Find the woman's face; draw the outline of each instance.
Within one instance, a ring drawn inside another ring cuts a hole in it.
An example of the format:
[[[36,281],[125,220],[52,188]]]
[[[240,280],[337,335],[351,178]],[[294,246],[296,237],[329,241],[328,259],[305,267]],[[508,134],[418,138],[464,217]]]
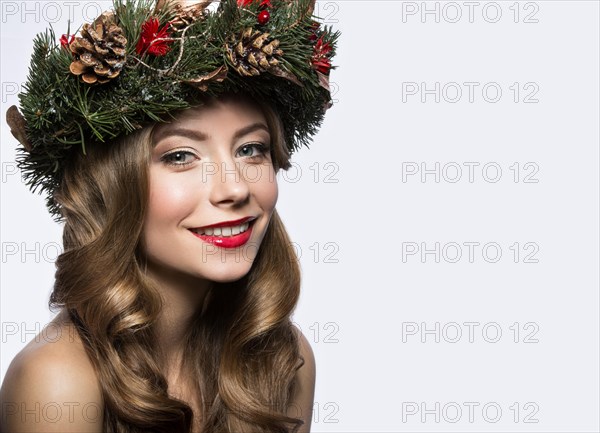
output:
[[[181,274],[217,282],[231,282],[239,279],[248,273],[264,237],[277,200],[278,189],[270,153],[271,138],[265,117],[257,107],[241,100],[221,100],[212,105],[187,110],[172,123],[156,127],[149,171],[150,181],[149,203],[142,234],[149,269],[170,274]]]

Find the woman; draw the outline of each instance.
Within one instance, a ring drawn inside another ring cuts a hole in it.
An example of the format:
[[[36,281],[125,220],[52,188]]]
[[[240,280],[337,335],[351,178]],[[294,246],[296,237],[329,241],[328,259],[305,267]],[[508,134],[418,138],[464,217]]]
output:
[[[0,392],[3,411],[1,431],[172,432],[309,432],[314,391],[315,363],[309,343],[289,321],[299,296],[300,272],[292,246],[276,210],[278,169],[288,169],[290,154],[316,129],[329,102],[325,79],[337,34],[321,30],[311,21],[312,3],[227,1],[212,15],[203,3],[190,8],[159,4],[149,11],[147,3],[115,1],[114,13],[103,14],[76,39],[64,34],[63,43],[48,55],[48,39],[36,40],[27,95],[22,96],[23,117],[13,108],[7,120],[26,152],[20,163],[31,184],[48,192],[48,207],[64,223],[64,252],[57,260],[56,280],[49,305],[62,310],[52,322],[54,334],[28,344],[11,363]],[[55,111],[41,112],[39,98],[50,83],[53,91],[44,101]],[[68,80],[47,69],[69,67]],[[42,122],[45,116],[55,116],[53,122]],[[134,52],[128,41],[137,40]]]

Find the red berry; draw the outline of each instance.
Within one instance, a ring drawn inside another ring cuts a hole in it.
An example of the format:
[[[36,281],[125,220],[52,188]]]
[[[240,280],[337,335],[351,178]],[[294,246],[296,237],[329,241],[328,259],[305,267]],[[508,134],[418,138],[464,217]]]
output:
[[[258,20],[259,24],[263,25],[267,23],[270,17],[270,12],[269,14],[268,10],[262,10],[258,15]]]

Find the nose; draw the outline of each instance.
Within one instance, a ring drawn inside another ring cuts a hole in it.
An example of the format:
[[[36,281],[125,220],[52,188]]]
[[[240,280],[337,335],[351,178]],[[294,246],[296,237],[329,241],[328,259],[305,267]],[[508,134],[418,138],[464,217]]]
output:
[[[247,180],[244,178],[241,164],[230,158],[223,158],[218,161],[214,160],[214,168],[213,173],[209,180],[210,186],[210,200],[213,205],[217,206],[225,204],[235,206],[247,202],[250,194],[250,189]]]

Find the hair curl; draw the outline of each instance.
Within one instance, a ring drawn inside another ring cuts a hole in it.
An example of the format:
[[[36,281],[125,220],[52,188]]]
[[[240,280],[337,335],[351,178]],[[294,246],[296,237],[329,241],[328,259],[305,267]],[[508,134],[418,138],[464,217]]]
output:
[[[90,359],[94,366],[104,399],[104,432],[190,432],[194,413],[186,403],[167,395],[168,385],[154,346],[156,321],[161,310],[161,297],[157,288],[143,272],[144,258],[140,252],[141,233],[149,195],[149,168],[154,123],[105,146],[98,145],[87,150],[87,155],[76,154],[65,169],[64,180],[55,195],[65,221],[63,236],[64,251],[56,261],[55,283],[49,304],[52,309],[66,308],[81,336]],[[299,427],[303,421],[286,415],[295,386],[295,372],[304,362],[299,352],[297,331],[290,318],[299,298],[300,270],[296,255],[281,219],[274,210],[265,236],[249,273],[234,283],[214,283],[202,311],[197,313],[187,335],[185,356],[182,367],[195,380],[191,385],[202,403],[202,429],[203,433],[224,432],[288,432]],[[263,111],[271,132],[272,142],[272,160],[276,171],[291,167],[280,118],[268,104],[254,101]]]

